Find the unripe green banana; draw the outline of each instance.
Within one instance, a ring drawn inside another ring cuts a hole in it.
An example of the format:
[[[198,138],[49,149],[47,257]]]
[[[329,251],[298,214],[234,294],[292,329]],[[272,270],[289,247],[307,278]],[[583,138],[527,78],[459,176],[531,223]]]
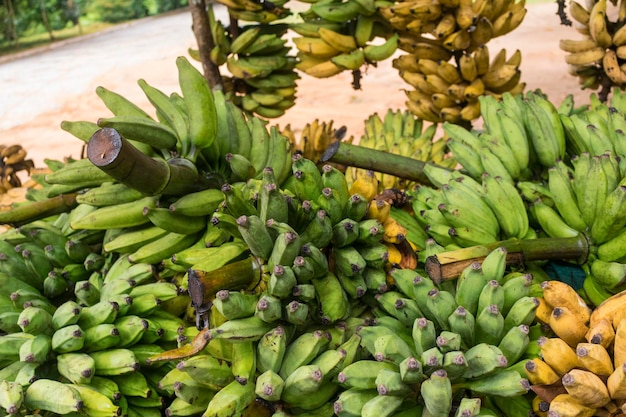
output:
[[[320,249],[320,248],[306,241],[302,246],[300,252],[302,256],[307,257],[312,264],[314,268],[315,273],[314,277],[319,278],[324,276],[329,272],[328,260],[326,256]]]
[[[42,378],[36,380],[27,387],[24,394],[24,405],[30,410],[43,410],[58,414],[68,414],[74,412],[78,412],[83,408],[84,404],[78,392],[73,390],[70,386],[61,382],[50,379]]]
[[[477,378],[491,373],[500,368],[506,367],[508,363],[505,356],[503,354],[497,347],[486,343],[478,343],[470,348],[464,353],[468,366],[466,373],[462,376],[465,378]]]
[[[57,369],[59,374],[74,384],[89,384],[92,378],[95,374],[95,361],[89,354],[85,353],[71,352],[73,353],[65,353],[56,356],[57,364]]]
[[[484,307],[478,314],[475,321],[475,343],[481,343],[496,344],[500,341],[502,336],[504,333],[504,318],[501,313],[500,310],[496,304],[491,304]]]
[[[412,331],[412,335],[414,342],[416,353],[420,356],[426,351],[436,346],[436,336],[435,323],[425,318],[419,318],[414,321]]]
[[[398,366],[390,362],[380,362],[373,360],[364,359],[355,362],[345,367],[337,376],[339,384],[344,387],[358,389],[376,389],[376,376],[381,369],[388,369],[398,371]]]
[[[89,353],[95,362],[95,375],[106,376],[122,375],[134,372],[138,370],[140,365],[137,360],[134,354],[131,350],[123,348],[113,348]]]
[[[0,383],[0,406],[4,409],[7,414],[12,415],[17,414],[22,406],[24,399],[24,391],[21,385],[12,381],[2,380]]]
[[[378,396],[378,392],[374,389],[357,389],[351,388],[341,392],[334,404],[334,413],[339,417],[354,417],[361,416],[361,412],[364,405],[366,403],[370,400]]]
[[[447,377],[447,373],[442,368],[432,373],[430,377],[421,384],[420,389],[420,393],[424,401],[426,408],[431,415],[436,416],[445,416],[449,415],[452,404],[452,391],[450,379]]]
[[[309,318],[310,310],[308,304],[293,300],[287,304],[284,308],[284,313],[283,318],[288,322],[295,325],[301,326],[305,324]]]
[[[106,183],[97,187],[88,189],[87,191],[78,195],[76,201],[80,204],[88,204],[97,207],[112,206],[118,204],[122,204],[132,202],[145,196],[141,192],[122,183]]]
[[[266,323],[254,315],[249,317],[236,319],[227,321],[215,328],[210,329],[208,334],[209,338],[244,341],[249,340],[258,340],[271,328],[270,324]]]
[[[71,388],[76,391],[77,391],[81,398],[83,403],[83,407],[80,412],[88,413],[89,416],[100,417],[114,416],[121,412],[121,407],[113,402],[110,398],[100,392],[89,384],[71,384]]]
[[[281,326],[277,326],[262,336],[257,345],[256,359],[257,369],[261,372],[271,371],[278,373],[281,367],[287,346],[287,339],[288,335],[285,331],[285,328]]]
[[[51,337],[45,334],[37,334],[34,338],[26,340],[19,348],[19,360],[25,362],[43,363],[47,360],[52,350]]]
[[[29,333],[34,335],[41,334],[52,334],[53,330],[52,325],[52,316],[49,312],[42,308],[30,306],[23,309],[19,314],[17,323],[23,332]]]
[[[222,191],[214,188],[210,188],[208,189],[186,194],[180,197],[172,203],[170,204],[169,209],[173,212],[188,216],[206,216],[210,215],[217,210],[220,205],[224,202],[224,195]]]
[[[121,335],[115,324],[111,323],[104,323],[90,327],[84,330],[85,347],[83,351],[87,352],[111,348],[116,347],[121,344]]]
[[[503,370],[500,372],[496,372],[481,378],[471,379],[461,384],[476,394],[488,395],[492,395],[504,397],[514,397],[522,395],[529,391],[530,386],[527,380],[521,377],[517,371],[509,370]]]
[[[350,218],[346,218],[341,220],[333,225],[333,237],[331,242],[334,246],[339,247],[346,246],[351,244],[359,238],[359,233],[360,231],[358,222]]]
[[[277,264],[273,266],[273,269],[268,282],[268,294],[275,297],[282,299],[290,297],[293,289],[297,283],[297,279],[293,270],[290,266],[286,266]]]
[[[256,304],[254,314],[262,320],[268,323],[271,323],[275,321],[280,319],[282,315],[282,304],[279,298],[264,294],[258,300]]]
[[[505,316],[517,299],[530,295],[530,287],[533,281],[533,277],[532,274],[522,274],[505,280],[502,286],[504,293],[504,303],[500,309]]]
[[[219,387],[223,387],[230,383],[234,378],[229,364],[219,360],[208,354],[203,353],[184,359],[177,364],[178,369],[187,373],[195,380],[199,383],[208,384]]]
[[[84,345],[84,333],[78,324],[70,324],[55,331],[52,336],[51,343],[52,351],[58,354],[78,351],[82,349]]]
[[[298,401],[308,394],[311,394],[317,391],[321,386],[324,381],[324,376],[319,366],[310,364],[311,365],[302,365],[296,368],[284,378],[285,384],[281,399],[287,403],[298,404]]]
[[[291,342],[287,347],[282,362],[281,367],[278,373],[285,379],[300,366],[307,365],[318,355],[326,349],[330,340],[329,336],[326,332],[319,330],[304,333]]]
[[[504,326],[503,331],[507,331],[511,328],[522,324],[531,325],[535,317],[535,312],[540,302],[534,297],[528,296],[524,296],[516,301],[511,307],[504,318]]]
[[[376,300],[385,312],[401,321],[406,326],[412,326],[416,318],[424,317],[418,306],[416,301],[412,299],[404,297],[402,293],[392,291],[388,291],[375,296]]]
[[[484,286],[489,281],[482,271],[481,264],[476,262],[471,264],[464,269],[457,280],[457,283],[455,295],[456,302],[459,306],[463,306],[468,312],[475,316],[478,311],[478,302],[480,294]]]
[[[218,311],[228,320],[253,316],[258,299],[256,295],[243,293],[245,292],[235,291],[221,290],[216,293],[214,304]]]
[[[276,402],[280,400],[285,385],[285,381],[276,373],[270,370],[268,370],[257,377],[256,382],[255,394],[259,397],[267,401]]]
[[[310,244],[319,248],[324,248],[329,244],[332,238],[332,223],[329,217],[324,210],[318,210],[313,218],[304,229],[300,235],[302,242],[310,242]]]
[[[144,207],[155,207],[157,198],[150,196],[127,203],[120,204],[113,206],[101,207],[82,217],[70,224],[73,229],[104,230],[112,228],[129,227],[142,225],[149,222],[149,218],[143,215]]]
[[[232,381],[227,385],[216,393],[209,403],[203,415],[205,416],[226,417],[239,414],[244,411],[246,407],[254,401],[255,397],[255,384],[247,384],[243,385],[236,381]]]
[[[498,345],[497,345],[507,359],[508,363],[511,364],[516,363],[522,356],[525,352],[530,342],[529,333],[529,327],[524,324],[513,327],[503,335]]]
[[[435,319],[435,322],[441,330],[442,329],[449,330],[448,317],[453,313],[457,306],[454,295],[450,292],[445,290],[439,290],[435,288],[429,291],[427,295],[428,297],[426,301],[426,308]]]
[[[271,247],[271,254],[268,260],[269,265],[293,265],[294,260],[299,253],[304,241],[298,233],[290,232],[282,232],[284,233],[279,233]]]
[[[275,244],[263,220],[259,216],[252,214],[254,215],[243,215],[238,217],[236,221],[241,235],[248,246],[253,255],[266,260],[270,259],[270,255],[272,254],[272,249]],[[291,266],[291,263],[286,264]]]
[[[311,280],[315,287],[317,298],[320,305],[321,319],[323,323],[333,323],[346,317],[350,310],[350,305],[346,294],[335,274],[329,272],[322,277]]]

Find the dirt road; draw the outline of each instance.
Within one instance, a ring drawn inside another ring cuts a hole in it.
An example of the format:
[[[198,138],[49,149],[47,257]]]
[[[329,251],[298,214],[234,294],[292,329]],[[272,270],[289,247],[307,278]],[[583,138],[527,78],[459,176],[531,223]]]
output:
[[[43,165],[44,158],[59,159],[67,156],[80,157],[82,142],[60,129],[59,125],[62,120],[94,120],[111,115],[95,94],[95,88],[101,85],[120,93],[147,109],[152,109],[136,83],[141,78],[168,93],[178,90],[175,57],[187,54],[188,48],[195,46],[189,12],[184,11],[163,16],[145,19],[67,43],[40,53],[0,62],[0,87],[3,97],[0,101],[0,144],[23,144],[38,167]],[[407,87],[387,60],[375,68],[368,68],[362,81],[362,90],[353,90],[349,73],[321,80],[304,75],[299,82],[297,104],[283,117],[273,122],[283,126],[289,123],[297,131],[316,118],[322,121],[334,120],[334,126],[346,125],[349,134],[358,138],[362,133],[362,123],[370,114],[404,107],[405,96],[402,90]],[[558,49],[559,38],[581,38],[573,28],[559,25],[555,2],[527,5],[528,12],[522,25],[512,33],[488,42],[490,52],[506,48],[509,55],[516,49],[520,49],[523,55],[522,76],[529,89],[541,88],[555,103],[570,93],[574,93],[578,104],[587,103],[589,92],[580,90],[576,79],[568,75],[563,52]],[[223,18],[225,10],[217,10],[218,18]]]

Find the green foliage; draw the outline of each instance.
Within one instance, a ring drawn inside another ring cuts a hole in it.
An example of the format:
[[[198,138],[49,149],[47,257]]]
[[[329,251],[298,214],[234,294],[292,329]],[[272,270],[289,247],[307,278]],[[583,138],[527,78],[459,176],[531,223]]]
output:
[[[98,20],[106,22],[115,23],[144,17],[148,15],[148,11],[142,0],[95,0],[88,5],[86,10],[88,14],[93,15]]]
[[[188,5],[188,0],[144,0],[143,2],[148,11],[149,15],[154,15],[184,7]]]

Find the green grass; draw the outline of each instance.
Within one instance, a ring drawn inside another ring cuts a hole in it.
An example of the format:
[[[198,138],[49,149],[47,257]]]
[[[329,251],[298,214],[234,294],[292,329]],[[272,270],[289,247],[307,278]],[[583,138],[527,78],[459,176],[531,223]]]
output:
[[[114,26],[112,23],[94,22],[93,23],[83,24],[82,27],[82,33],[78,26],[65,28],[60,30],[53,31],[54,40],[50,41],[50,35],[46,32],[20,37],[17,46],[9,42],[0,42],[0,56],[21,52],[26,50],[52,44],[56,42],[65,40],[79,36],[97,32],[108,28]]]

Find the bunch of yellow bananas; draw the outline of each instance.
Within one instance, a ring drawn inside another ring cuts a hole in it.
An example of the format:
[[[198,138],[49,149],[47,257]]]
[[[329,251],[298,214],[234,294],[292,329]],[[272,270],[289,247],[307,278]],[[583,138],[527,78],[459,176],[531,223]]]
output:
[[[415,89],[407,91],[407,108],[424,120],[436,122],[446,121],[457,124],[468,124],[480,115],[480,106],[476,97],[491,94],[498,96],[507,91],[517,94],[523,91],[525,84],[520,82],[521,52],[517,51],[507,58],[505,49],[490,59],[487,43],[493,38],[504,35],[519,26],[526,14],[525,1],[503,0],[494,2],[463,0],[432,1],[428,0],[397,1],[380,8],[379,13],[400,35],[398,48],[408,53],[394,58],[393,65],[399,70],[400,76]]]
[[[18,174],[21,171],[25,171],[29,175],[34,168],[34,164],[32,160],[26,159],[27,151],[20,145],[0,145],[0,194],[6,193],[10,189],[22,186],[22,182]]]
[[[574,0],[569,3],[569,14],[573,18],[575,30],[583,35],[583,39],[564,39],[560,41],[560,48],[567,53],[565,60],[569,67],[569,73],[579,78],[580,85],[584,89],[597,89],[604,85],[615,86],[623,86],[626,82],[626,28],[624,24],[626,17],[626,6],[623,1],[620,1],[614,16],[607,12],[607,0],[597,0],[581,3]]]
[[[554,415],[571,415],[588,416],[604,414],[615,415],[622,410],[626,399],[626,358],[624,348],[626,333],[626,319],[624,315],[624,303],[626,292],[619,293],[608,299],[593,310],[589,309],[583,300],[571,286],[559,281],[546,281],[542,283],[543,297],[537,311],[537,319],[550,327],[554,335],[550,337],[541,337],[537,341],[542,356],[526,363],[525,368],[528,379],[532,384],[544,388],[535,390],[537,396],[533,402],[534,408],[538,415],[545,416],[550,412]],[[560,387],[551,391],[550,387]]]
[[[456,124],[467,125],[480,116],[480,104],[477,98],[490,94],[498,98],[506,91],[514,95],[522,93],[526,83],[520,82],[521,74],[519,67],[521,63],[521,52],[517,50],[507,58],[505,48],[491,58],[486,44],[471,50],[467,50],[458,58],[458,67],[445,58],[430,54],[424,54],[412,46],[407,47],[408,54],[397,57],[393,62],[394,67],[398,69],[402,79],[415,89],[406,91],[407,97],[407,108],[423,119],[434,122],[441,122],[445,121]]]
[[[333,143],[340,141],[348,143],[352,143],[354,139],[352,135],[345,140],[346,130],[345,126],[335,128],[333,119],[327,122],[316,119],[303,127],[298,139],[296,133],[292,128],[290,124],[286,125],[281,131],[284,136],[288,138],[293,153],[298,153],[306,158],[318,163],[325,150]]]

